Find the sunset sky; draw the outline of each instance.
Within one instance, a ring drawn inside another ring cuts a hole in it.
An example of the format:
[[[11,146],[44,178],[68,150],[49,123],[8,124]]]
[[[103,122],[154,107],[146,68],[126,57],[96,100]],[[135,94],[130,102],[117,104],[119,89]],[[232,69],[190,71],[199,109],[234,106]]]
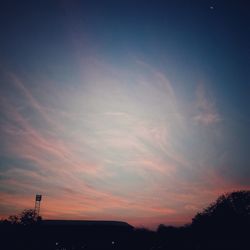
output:
[[[1,29],[0,50],[0,217],[4,218],[11,214],[16,214],[27,208],[33,208],[35,194],[42,194],[41,213],[44,219],[69,219],[122,220],[134,225],[152,228],[161,223],[175,225],[180,225],[190,222],[192,217],[224,192],[250,188],[250,102],[250,47],[249,2],[244,0],[210,1],[206,0],[124,1],[77,1],[46,0],[40,1],[0,1],[0,25]]]

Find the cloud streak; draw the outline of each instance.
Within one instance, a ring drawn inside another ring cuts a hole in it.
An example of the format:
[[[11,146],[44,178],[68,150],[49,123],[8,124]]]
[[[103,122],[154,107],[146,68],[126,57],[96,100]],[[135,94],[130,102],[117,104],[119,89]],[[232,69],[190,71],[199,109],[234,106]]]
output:
[[[196,106],[198,110],[197,113],[198,114],[194,116],[194,120],[199,123],[205,125],[212,125],[217,123],[221,121],[222,119],[218,112],[217,112],[215,104],[208,96],[206,91],[205,90],[204,85],[200,84],[197,86],[196,93]]]
[[[5,96],[1,95],[1,114],[3,118],[1,122],[1,132],[4,148],[0,173],[1,207],[0,212],[2,216],[33,206],[33,196],[37,193],[43,193],[42,214],[46,218],[89,219],[108,219],[125,220],[135,225],[154,226],[159,223],[171,223],[178,224],[187,222],[195,212],[206,205],[222,192],[242,187],[239,183],[231,183],[220,175],[215,164],[206,162],[202,157],[203,142],[193,140],[197,137],[196,124],[189,124],[190,116],[198,123],[206,126],[215,125],[221,120],[214,103],[208,98],[203,86],[198,86],[196,93],[196,107],[188,113],[184,113],[181,108],[185,103],[174,90],[174,85],[170,83],[164,74],[143,62],[138,61],[124,68],[114,65],[108,65],[94,59],[91,63],[83,61],[82,71],[75,79],[75,83],[58,88],[58,83],[51,81],[43,86],[49,94],[44,98],[36,99],[37,89],[26,79],[22,79],[13,73],[9,74],[8,81],[12,84],[7,87]],[[195,154],[190,149],[190,145],[194,145]]]

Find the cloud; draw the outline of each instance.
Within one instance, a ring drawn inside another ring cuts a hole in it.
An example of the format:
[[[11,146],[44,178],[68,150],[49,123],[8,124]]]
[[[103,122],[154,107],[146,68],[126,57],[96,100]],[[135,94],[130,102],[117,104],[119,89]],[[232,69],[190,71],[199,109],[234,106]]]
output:
[[[46,218],[91,219],[106,219],[125,220],[135,225],[154,226],[158,223],[184,223],[191,219],[195,211],[202,208],[222,192],[241,186],[237,183],[233,184],[220,175],[216,165],[209,165],[203,158],[200,144],[204,142],[197,136],[195,126],[189,124],[187,116],[180,107],[184,104],[189,105],[187,101],[179,97],[173,85],[162,72],[141,61],[134,62],[125,67],[105,64],[101,61],[96,60],[93,62],[83,61],[82,70],[73,82],[63,85],[50,81],[39,89],[40,85],[35,87],[26,79],[10,73],[7,95],[0,95],[2,120],[1,125],[3,166],[0,171],[1,207],[9,208],[9,213],[33,206],[33,196],[37,193],[43,194],[42,215]],[[200,124],[209,125],[217,123],[221,120],[214,103],[208,96],[203,86],[197,88],[196,114],[193,119]],[[194,142],[195,134],[198,141],[198,147],[189,148]],[[8,213],[8,209],[0,209],[0,214],[5,217]]]
[[[217,123],[221,121],[222,119],[216,108],[215,102],[210,99],[212,98],[209,98],[204,86],[205,85],[200,84],[197,86],[196,93],[196,103],[197,113],[194,117],[194,120],[199,123],[205,125],[212,125]]]

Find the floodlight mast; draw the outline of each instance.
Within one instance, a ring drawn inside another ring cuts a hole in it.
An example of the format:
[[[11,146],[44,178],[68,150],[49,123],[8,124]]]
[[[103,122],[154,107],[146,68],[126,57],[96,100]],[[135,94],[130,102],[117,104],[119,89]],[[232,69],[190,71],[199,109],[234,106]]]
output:
[[[37,194],[35,198],[35,216],[38,217],[39,216],[40,208],[40,204],[42,199],[42,195],[38,194]]]

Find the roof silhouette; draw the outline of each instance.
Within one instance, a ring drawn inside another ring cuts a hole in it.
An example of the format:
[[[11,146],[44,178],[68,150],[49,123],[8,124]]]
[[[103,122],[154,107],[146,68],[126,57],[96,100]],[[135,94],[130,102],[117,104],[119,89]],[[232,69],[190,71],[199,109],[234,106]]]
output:
[[[42,225],[49,226],[113,226],[122,227],[132,228],[134,227],[125,222],[121,221],[110,221],[100,220],[102,221],[96,220],[42,220]]]

